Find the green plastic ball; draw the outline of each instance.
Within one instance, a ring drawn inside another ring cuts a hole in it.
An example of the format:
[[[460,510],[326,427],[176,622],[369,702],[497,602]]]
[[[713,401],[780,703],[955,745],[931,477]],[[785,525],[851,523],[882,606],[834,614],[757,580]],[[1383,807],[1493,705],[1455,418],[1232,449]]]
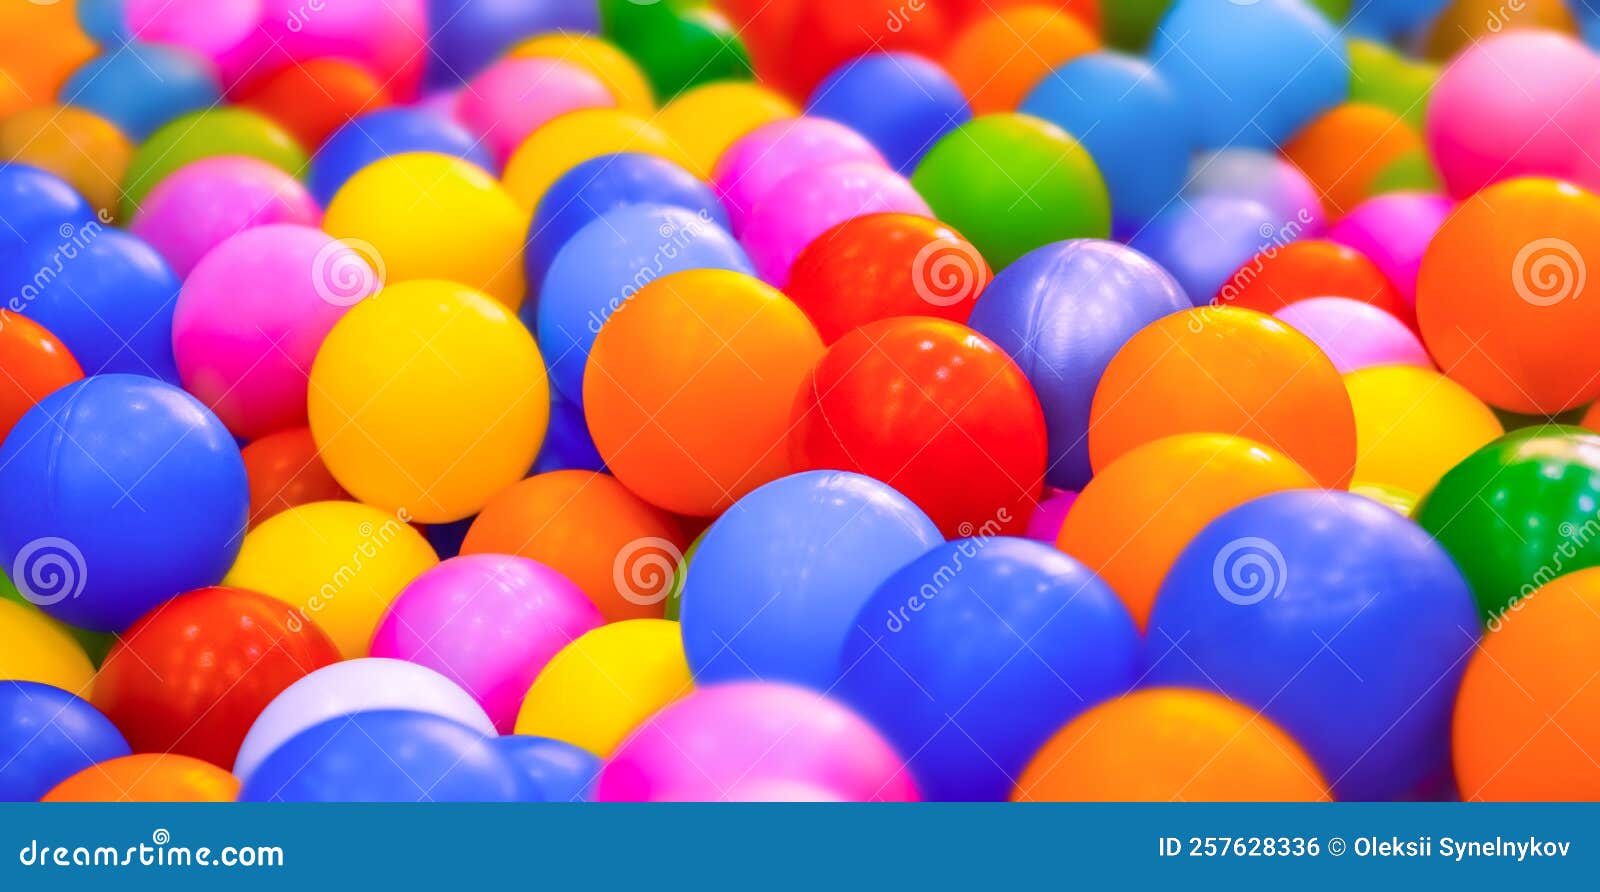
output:
[[[1440,72],[1438,66],[1424,62],[1413,62],[1385,44],[1364,40],[1351,40],[1348,45],[1351,70],[1351,102],[1381,106],[1400,116],[1406,123],[1419,132],[1423,129],[1428,98]]]
[[[707,5],[676,2],[640,4],[626,0],[609,0],[601,5],[605,33],[639,65],[649,79],[656,94],[666,100],[689,88],[706,82],[735,79],[748,80],[754,76],[750,58],[731,21],[719,11]]]

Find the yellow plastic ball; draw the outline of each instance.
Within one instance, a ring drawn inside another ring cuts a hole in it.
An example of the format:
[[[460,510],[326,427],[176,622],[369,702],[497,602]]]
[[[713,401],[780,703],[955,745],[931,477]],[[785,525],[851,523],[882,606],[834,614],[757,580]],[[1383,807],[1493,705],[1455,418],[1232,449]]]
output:
[[[94,207],[110,215],[116,214],[121,203],[121,184],[135,148],[117,127],[105,119],[82,108],[49,104],[25,109],[0,122],[0,161],[14,161],[50,171],[69,183]]]
[[[1409,366],[1386,366],[1363,369],[1344,376],[1354,413],[1357,432],[1357,461],[1353,478],[1371,484],[1381,484],[1416,493],[1429,492],[1441,476],[1477,449],[1503,434],[1503,427],[1492,411],[1467,389],[1435,371]]]
[[[89,696],[94,674],[94,667],[82,648],[63,628],[35,609],[12,601],[0,600],[0,680],[16,680],[31,681],[52,685],[85,698]]]
[[[611,92],[620,108],[645,114],[653,112],[655,108],[653,91],[646,76],[627,54],[610,42],[591,35],[567,32],[553,32],[530,38],[515,46],[508,55],[512,58],[542,57],[570,63],[586,69],[600,79]]]
[[[329,635],[345,660],[367,656],[371,637],[395,596],[418,575],[439,563],[436,555],[423,536],[402,517],[354,502],[328,501],[293,507],[270,518],[246,534],[237,560],[222,584],[265,593],[299,609],[298,619],[313,623]]]
[[[1417,493],[1380,483],[1369,483],[1358,480],[1352,483],[1350,490],[1353,494],[1363,496],[1389,508],[1402,516],[1410,517],[1420,497]]]
[[[358,500],[429,523],[451,522],[476,514],[495,493],[525,476],[542,446],[549,417],[549,392],[545,366],[534,339],[515,314],[481,292],[447,281],[414,281],[391,286],[351,308],[331,330],[312,365],[308,401],[310,427],[321,457],[336,480]]]
[[[590,631],[567,645],[545,666],[526,695],[515,725],[516,734],[546,736],[571,743],[607,758],[637,725],[671,702],[688,693],[693,688],[677,622],[659,619],[636,619],[612,623]]]
[[[663,130],[636,113],[615,109],[585,109],[560,116],[534,131],[511,156],[502,175],[505,188],[520,206],[530,213],[536,209],[545,192],[566,172],[587,160],[609,154],[624,152],[639,152],[655,155],[679,164],[703,179],[707,174]]]
[[[697,170],[709,172],[714,169],[719,157],[737,140],[765,124],[798,116],[801,112],[790,100],[768,88],[752,82],[718,81],[699,86],[682,93],[664,106],[655,119],[655,123],[671,137],[693,161]]]
[[[405,153],[377,161],[359,171],[339,189],[326,210],[323,227],[331,235],[348,241],[371,261],[386,282],[392,283],[424,279],[444,279],[480,289],[515,311],[525,294],[522,253],[529,217],[491,176],[470,162],[437,153]]]

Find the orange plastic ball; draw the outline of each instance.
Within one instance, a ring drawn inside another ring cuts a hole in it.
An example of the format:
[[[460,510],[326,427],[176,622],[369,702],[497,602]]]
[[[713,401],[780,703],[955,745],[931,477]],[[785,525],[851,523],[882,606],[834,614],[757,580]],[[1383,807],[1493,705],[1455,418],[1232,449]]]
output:
[[[555,569],[585,592],[607,621],[662,617],[674,570],[690,540],[674,516],[646,503],[608,474],[578,470],[564,470],[535,475],[510,486],[492,499],[470,526],[461,548],[461,554],[507,554],[528,558]]]
[[[1210,432],[1244,436],[1287,455],[1324,487],[1343,488],[1349,484],[1356,457],[1356,433],[1352,407],[1338,370],[1312,341],[1274,318],[1253,311],[1226,307],[1204,307],[1167,316],[1137,332],[1113,357],[1093,397],[1089,435],[1090,460],[1097,473],[1139,445],[1179,433]]]
[[[1141,628],[1146,622],[1162,582],[1182,549],[1213,519],[1245,502],[1270,493],[1299,488],[1316,488],[1317,484],[1299,465],[1279,452],[1242,437],[1197,432],[1164,438],[1132,449],[1097,473],[1075,500],[1058,537],[1058,546],[1093,570],[1115,590]]]
[[[1245,263],[1222,287],[1214,300],[1214,304],[1274,313],[1295,302],[1318,297],[1342,297],[1371,304],[1405,321],[1413,314],[1411,308],[1380,268],[1362,253],[1344,245],[1324,239],[1306,239],[1262,252]]]
[[[1454,0],[1435,17],[1427,35],[1425,48],[1427,58],[1443,62],[1450,59],[1468,47],[1507,31],[1523,29],[1539,29],[1577,36],[1580,29],[1571,11],[1578,7],[1564,0],[1464,0]]]
[[[84,769],[62,781],[42,798],[41,802],[235,802],[241,782],[226,770],[194,757],[172,754],[135,754],[105,761]]]
[[[1494,620],[1467,667],[1457,699],[1452,736],[1457,780],[1463,800],[1521,801],[1600,800],[1600,769],[1593,754],[1600,753],[1600,686],[1593,683],[1600,670],[1600,569],[1587,569],[1561,576],[1516,602]]]
[[[1225,698],[1204,691],[1155,687],[1110,700],[1082,713],[1053,736],[1026,767],[1012,796],[1014,801],[1219,802],[1327,801],[1330,797],[1326,782],[1298,743],[1264,716]]]
[[[1360,103],[1345,103],[1334,108],[1311,122],[1283,148],[1284,155],[1301,170],[1322,196],[1323,207],[1330,221],[1336,220],[1373,195],[1380,176],[1398,159],[1426,151],[1421,136],[1394,112],[1380,106]]]
[[[66,80],[78,67],[94,56],[97,46],[79,27],[76,17],[76,2],[41,2],[37,0],[6,0],[0,3],[0,79],[14,84],[19,94],[28,99],[28,105],[48,102],[55,97]]]
[[[321,459],[309,427],[300,427],[274,433],[249,444],[242,449],[250,490],[249,528],[289,508],[320,501],[352,500],[350,495],[338,484]]]
[[[0,375],[0,442],[19,419],[40,400],[61,387],[83,377],[82,369],[63,343],[51,332],[23,315],[0,311]]]
[[[133,146],[125,135],[109,121],[89,111],[72,106],[40,105],[19,112],[0,122],[0,161],[15,161],[50,171],[69,183],[94,207],[109,215],[116,214],[122,203],[121,185],[133,153]]]
[[[815,327],[789,298],[751,276],[720,270],[694,270],[668,275],[649,284],[620,307],[600,330],[585,367],[583,405],[596,448],[618,480],[647,501],[676,513],[706,517],[719,513],[747,492],[793,470],[788,453],[790,411],[803,380],[823,351]]]
[[[967,95],[974,115],[1015,111],[1029,92],[1055,69],[1074,58],[1097,50],[1100,41],[1080,18],[1060,8],[1042,4],[1030,4],[1001,9],[979,17],[961,31],[943,56],[943,65]]]
[[[1422,339],[1442,371],[1491,405],[1518,413],[1553,415],[1590,402],[1600,395],[1600,352],[1594,349],[1594,333],[1600,330],[1600,286],[1589,267],[1600,262],[1600,197],[1570,184],[1539,178],[1523,178],[1496,183],[1462,204],[1440,228],[1425,252],[1418,277],[1417,312]]]
[[[315,150],[337,129],[358,115],[391,104],[386,87],[365,67],[337,59],[316,59],[290,66],[255,83],[238,100],[238,104],[254,109],[277,123],[308,150]]]

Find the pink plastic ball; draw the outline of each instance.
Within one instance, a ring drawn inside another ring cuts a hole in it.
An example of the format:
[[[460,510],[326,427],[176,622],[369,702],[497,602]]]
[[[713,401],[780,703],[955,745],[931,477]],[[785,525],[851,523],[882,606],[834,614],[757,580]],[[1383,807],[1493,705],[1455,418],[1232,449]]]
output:
[[[432,668],[458,684],[475,698],[501,733],[512,733],[521,703],[541,669],[556,653],[576,638],[604,623],[599,611],[576,585],[550,567],[525,558],[494,554],[477,554],[452,558],[421,574],[400,593],[376,630],[371,647],[372,655],[406,660]]]
[[[425,43],[429,28],[426,0],[321,0],[315,4],[304,0],[262,0],[260,21],[247,38],[218,60],[230,91],[246,87],[261,78],[272,76],[290,64],[324,58],[341,59],[366,67],[394,98],[405,102],[415,97],[429,55]]]
[[[1068,513],[1078,497],[1078,492],[1061,490],[1041,501],[1029,519],[1024,535],[1028,538],[1047,543],[1053,546],[1057,543],[1060,532]]]
[[[1414,192],[1395,192],[1365,200],[1341,219],[1328,233],[1328,238],[1358,251],[1373,261],[1412,307],[1415,303],[1418,270],[1425,250],[1436,232],[1453,211],[1456,203],[1446,196]]]
[[[883,212],[893,212],[932,217],[928,205],[905,178],[879,164],[867,162],[846,162],[799,170],[775,185],[751,214],[741,240],[762,279],[780,289],[786,286],[794,260],[810,242],[836,225],[862,215]]]
[[[165,44],[183,48],[215,61],[240,45],[260,23],[263,10],[262,0],[123,0],[123,15],[130,33],[140,42]]]
[[[1274,315],[1312,340],[1331,360],[1339,373],[1344,374],[1370,367],[1389,365],[1409,365],[1432,369],[1434,363],[1414,332],[1394,316],[1370,304],[1344,297],[1323,297],[1298,301],[1278,311]]]
[[[1443,72],[1432,91],[1425,126],[1426,139],[1435,164],[1452,195],[1463,198],[1497,181],[1532,175],[1566,179],[1592,190],[1600,186],[1600,58],[1574,38],[1548,31],[1518,30],[1500,34],[1464,50]]]
[[[778,184],[797,171],[843,162],[856,161],[887,168],[887,163],[875,147],[857,132],[842,124],[822,118],[804,117],[777,121],[760,127],[736,141],[720,156],[713,174],[713,184],[727,209],[734,235],[744,232],[752,211]]]
[[[503,164],[521,143],[538,128],[562,114],[583,109],[613,107],[616,98],[602,81],[587,70],[572,64],[552,59],[535,57],[503,59],[487,68],[462,89],[456,101],[455,118],[481,137],[498,164]]]
[[[180,278],[186,277],[206,254],[227,239],[250,228],[280,223],[319,226],[322,210],[301,183],[277,167],[252,157],[220,156],[197,160],[179,169],[156,186],[145,199],[129,228],[160,252]]]
[[[920,796],[900,757],[869,724],[847,708],[812,691],[790,685],[761,682],[740,682],[703,687],[652,716],[626,740],[603,769],[597,785],[597,799],[605,801],[719,801],[731,798],[751,798],[750,789],[806,789],[811,796],[830,796],[842,801],[916,801]]]
[[[381,288],[380,275],[351,247],[312,227],[279,224],[249,229],[223,242],[198,263],[183,285],[174,311],[173,340],[175,359],[183,387],[212,409],[234,435],[248,440],[307,423],[307,374],[323,340],[347,308]]]

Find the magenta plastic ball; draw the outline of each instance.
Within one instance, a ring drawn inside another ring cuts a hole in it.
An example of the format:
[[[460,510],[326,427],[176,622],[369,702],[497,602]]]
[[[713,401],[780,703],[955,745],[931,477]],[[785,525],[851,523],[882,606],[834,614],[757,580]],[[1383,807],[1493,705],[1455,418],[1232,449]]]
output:
[[[556,653],[576,638],[604,623],[599,611],[576,585],[550,567],[526,558],[493,554],[454,557],[421,574],[400,593],[377,628],[371,646],[372,655],[406,660],[432,668],[458,684],[480,704],[501,733],[512,733],[521,703],[540,670]]]
[[[1068,513],[1078,497],[1077,491],[1059,490],[1040,502],[1029,519],[1024,535],[1028,538],[1052,545],[1056,544],[1060,532]]]
[[[179,169],[157,185],[143,202],[129,228],[160,252],[180,278],[187,277],[205,254],[232,236],[253,227],[282,223],[318,226],[322,210],[300,182],[273,165],[254,158],[238,156],[219,156],[198,160]]]
[[[556,116],[583,109],[615,106],[615,96],[597,76],[574,64],[546,58],[511,58],[496,62],[473,79],[456,97],[455,118],[480,137],[497,162],[502,165],[528,136]]]
[[[1370,304],[1344,297],[1321,297],[1296,302],[1276,312],[1276,317],[1305,335],[1322,349],[1342,375],[1365,368],[1388,365],[1411,365],[1430,369],[1434,367],[1429,355],[1414,332],[1391,314]]]
[[[932,211],[907,180],[880,164],[858,161],[801,169],[774,186],[750,216],[741,239],[761,278],[778,289],[786,286],[793,261],[809,243],[838,224],[865,214],[893,212],[932,217]]]
[[[1329,239],[1355,249],[1373,261],[1412,307],[1414,307],[1418,272],[1422,258],[1431,239],[1457,205],[1447,196],[1416,192],[1396,192],[1373,197],[1359,204],[1341,219],[1327,234]]]
[[[430,29],[427,0],[291,0],[257,0],[261,8],[259,23],[243,41],[217,59],[228,88],[244,88],[259,79],[272,76],[289,65],[319,59],[336,59],[354,63],[367,69],[399,101],[414,99],[429,55],[425,45]]]
[[[347,308],[381,288],[379,276],[361,255],[349,246],[310,226],[278,224],[249,229],[227,240],[203,258],[182,286],[174,313],[173,346],[182,386],[213,410],[235,436],[248,439],[307,423],[307,374],[322,342]]]
[[[1600,57],[1572,37],[1541,30],[1514,30],[1497,35],[1465,49],[1443,72],[1431,92],[1424,133],[1436,167],[1452,195],[1463,198],[1496,181],[1532,175],[1567,179],[1594,191],[1600,184]]]
[[[782,181],[797,171],[844,162],[856,161],[888,167],[881,153],[861,135],[843,124],[822,118],[802,117],[771,122],[736,140],[720,157],[713,173],[713,184],[727,209],[734,235],[742,234],[754,208]]]
[[[916,801],[919,797],[915,784],[897,752],[870,725],[847,707],[805,688],[765,682],[739,682],[706,686],[658,712],[637,729],[614,754],[601,773],[596,798],[603,801],[720,801],[735,797],[750,798],[749,789],[806,789],[812,796],[827,795],[842,801]]]
[[[136,41],[181,47],[213,61],[220,59],[243,42],[258,25],[262,16],[262,0],[122,0],[124,21]]]

